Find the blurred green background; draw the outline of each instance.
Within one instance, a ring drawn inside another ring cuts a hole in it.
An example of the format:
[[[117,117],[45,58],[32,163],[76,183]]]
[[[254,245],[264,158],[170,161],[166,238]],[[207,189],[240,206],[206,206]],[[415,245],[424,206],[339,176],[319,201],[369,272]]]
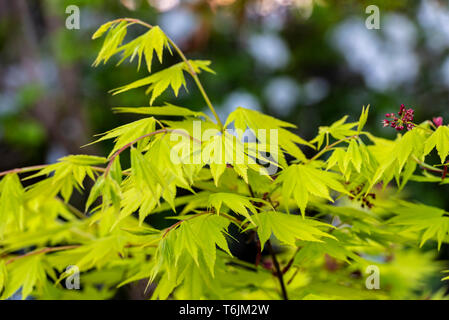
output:
[[[382,128],[381,120],[386,112],[396,112],[402,103],[415,109],[415,121],[419,122],[439,116],[449,121],[449,2],[433,0],[411,1],[309,0],[23,0],[0,0],[0,171],[18,167],[52,162],[68,153],[108,154],[110,145],[106,143],[84,148],[79,147],[93,141],[93,136],[136,118],[111,112],[112,107],[149,105],[143,89],[115,96],[108,94],[109,90],[146,76],[145,67],[138,71],[136,64],[123,64],[116,68],[113,63],[94,69],[91,65],[101,45],[101,40],[91,41],[91,35],[103,22],[122,17],[134,17],[159,26],[178,44],[188,57],[211,60],[216,75],[204,74],[200,77],[222,119],[238,106],[259,110],[296,124],[298,134],[309,140],[317,134],[318,126],[327,125],[347,114],[352,121],[357,119],[363,105],[372,105],[367,129],[379,136],[393,138],[395,130]],[[406,192],[406,197],[449,210],[448,186],[411,183]],[[155,104],[166,101],[198,110],[207,109],[195,86],[189,83],[189,93],[182,91],[178,100],[169,90]],[[374,4],[380,8],[380,29],[367,29],[364,23],[367,18],[366,7]],[[67,30],[65,23],[70,14],[65,11],[70,4],[80,8],[80,29]],[[449,259],[448,247],[444,246],[440,253],[442,259]],[[130,28],[129,38],[140,33],[143,29]],[[176,61],[174,57],[167,60],[167,65]]]

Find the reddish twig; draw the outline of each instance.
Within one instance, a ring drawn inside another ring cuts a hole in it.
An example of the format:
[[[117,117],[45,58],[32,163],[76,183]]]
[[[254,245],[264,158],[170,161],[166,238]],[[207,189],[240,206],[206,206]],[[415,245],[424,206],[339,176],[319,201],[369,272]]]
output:
[[[32,166],[28,167],[18,168],[10,170],[4,171],[5,172],[0,172],[0,177],[8,174],[17,173],[23,173],[28,172],[41,170],[49,165],[35,165],[37,166]]]
[[[38,165],[26,167],[18,168],[0,172],[0,177],[10,174],[15,173],[21,174],[19,173],[25,173],[29,172],[36,171],[43,169],[49,166],[51,164],[44,164],[42,165]],[[105,168],[98,167],[94,166],[89,167],[96,171],[103,172],[105,171]]]
[[[278,261],[276,257],[276,255],[272,247],[270,240],[269,239],[266,243],[266,245],[272,257],[273,263],[275,267],[276,272],[276,276],[278,277],[279,282],[281,286],[282,294],[284,300],[288,300],[288,297],[284,281],[282,272]]]
[[[282,271],[283,274],[285,274],[291,267],[294,261],[294,259],[296,255],[299,251],[302,248],[298,247],[295,252],[294,254],[287,264]]]
[[[209,212],[203,212],[194,215],[186,219],[182,220],[181,220],[177,222],[171,226],[167,228],[162,237],[163,238],[165,238],[169,231],[173,230],[174,229],[178,226],[183,222],[189,220],[190,220],[199,216],[207,214],[212,214]]]
[[[78,245],[66,245],[68,246],[52,247],[48,247],[37,250],[27,253],[23,255],[14,257],[6,261],[6,265],[7,265],[19,259],[35,255],[48,253],[51,252],[66,250],[77,248],[80,246]]]

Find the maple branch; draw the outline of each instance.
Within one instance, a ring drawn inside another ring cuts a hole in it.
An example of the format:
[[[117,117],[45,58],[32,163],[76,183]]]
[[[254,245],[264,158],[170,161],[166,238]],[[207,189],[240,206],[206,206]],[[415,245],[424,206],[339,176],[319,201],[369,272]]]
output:
[[[282,294],[284,300],[288,300],[288,297],[284,281],[282,272],[278,261],[276,257],[276,255],[272,247],[270,240],[267,240],[266,245],[272,257],[274,266],[275,266],[276,271],[276,275],[278,278],[279,282],[281,286]]]
[[[14,169],[5,171],[4,172],[0,172],[0,177],[8,174],[17,173],[23,173],[28,172],[41,170],[49,165],[37,165],[35,166],[31,166],[27,167],[19,168]]]
[[[291,267],[294,261],[294,259],[297,254],[301,248],[302,247],[298,247],[292,257],[284,268],[283,267],[282,273],[285,274]]]
[[[443,170],[441,169],[439,169],[427,164],[424,162],[420,160],[415,156],[413,155],[412,157],[414,161],[418,163],[421,167],[424,170],[436,173],[443,173]]]
[[[34,171],[38,171],[47,167],[51,165],[52,164],[45,164],[41,165],[38,165],[26,167],[18,168],[0,172],[0,177],[10,174],[14,173],[18,173],[18,174],[30,172]],[[91,166],[90,168],[96,171],[100,172],[104,172],[105,170],[105,168],[97,167],[95,166]]]
[[[59,251],[68,250],[80,247],[80,245],[66,245],[68,246],[52,247],[47,247],[37,250],[27,253],[23,255],[17,256],[7,260],[5,264],[7,265],[19,259],[20,259],[31,256],[41,254],[46,254],[44,253]]]

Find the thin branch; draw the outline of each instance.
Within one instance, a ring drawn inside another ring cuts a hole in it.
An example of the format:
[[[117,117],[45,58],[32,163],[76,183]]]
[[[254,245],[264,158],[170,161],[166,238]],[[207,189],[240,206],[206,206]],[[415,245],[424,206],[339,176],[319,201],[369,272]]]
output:
[[[244,223],[236,218],[228,214],[222,212],[218,214],[224,217],[233,222],[242,229],[245,227],[245,223]]]
[[[30,172],[34,171],[38,171],[47,167],[51,165],[52,164],[45,164],[41,165],[38,165],[26,167],[18,168],[0,172],[0,177],[4,176],[8,174],[16,173],[18,174]],[[105,170],[105,168],[98,167],[94,166],[91,166],[90,168],[96,171],[100,172],[104,172]],[[124,174],[126,174],[125,171]]]
[[[291,283],[299,272],[301,270],[299,269],[301,268],[297,267],[294,273],[290,279],[289,279],[287,283],[288,285],[291,284]]]
[[[274,266],[275,266],[276,271],[276,275],[278,278],[279,282],[281,286],[282,294],[284,300],[288,300],[288,297],[284,281],[282,272],[274,251],[271,244],[270,240],[269,239],[266,243],[266,245],[272,257]]]
[[[443,170],[441,169],[439,169],[427,164],[424,162],[420,160],[415,156],[412,156],[413,160],[419,164],[421,166],[423,170],[425,170],[436,173],[443,173]]]
[[[19,168],[14,169],[5,171],[4,172],[0,172],[0,177],[8,174],[17,173],[24,173],[28,172],[37,171],[42,169],[48,166],[49,165],[37,165],[35,166],[31,166],[27,167]]]
[[[6,265],[7,265],[19,259],[35,255],[58,251],[68,250],[72,249],[77,248],[80,246],[78,245],[66,245],[68,246],[52,247],[48,247],[37,250],[27,253],[23,255],[14,257],[6,261]]]
[[[192,217],[186,218],[188,219],[181,220],[177,222],[171,226],[167,228],[162,237],[163,238],[165,238],[168,233],[172,230],[176,228],[178,226],[183,222],[189,220],[190,220],[197,217],[202,215],[211,214],[210,212],[202,212],[197,214],[190,216]]]
[[[292,257],[282,271],[283,274],[285,274],[291,267],[294,261],[294,259],[297,254],[301,248],[299,247],[298,247]]]
[[[345,141],[353,139],[359,137],[355,135],[356,136],[352,136],[341,139],[329,145],[328,145],[319,152],[314,156],[307,161],[307,163],[309,163],[314,160],[318,158],[325,153],[329,151],[334,147],[339,144]]]

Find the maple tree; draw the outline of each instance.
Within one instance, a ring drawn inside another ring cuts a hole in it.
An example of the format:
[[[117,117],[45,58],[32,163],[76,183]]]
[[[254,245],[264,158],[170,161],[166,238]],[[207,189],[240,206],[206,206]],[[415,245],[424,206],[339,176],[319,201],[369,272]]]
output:
[[[108,156],[72,155],[61,158],[57,163],[9,170],[0,174],[0,292],[2,299],[9,298],[20,289],[22,298],[30,296],[40,299],[105,299],[113,297],[119,287],[144,279],[157,285],[151,297],[157,299],[353,299],[443,298],[442,291],[430,293],[424,285],[425,279],[442,271],[443,267],[434,257],[438,249],[449,240],[449,214],[445,210],[406,199],[401,192],[409,181],[446,184],[449,148],[449,127],[440,119],[413,124],[413,113],[401,105],[399,116],[388,114],[384,124],[399,131],[394,141],[377,137],[363,130],[368,118],[369,107],[364,107],[358,121],[349,123],[347,115],[329,126],[319,128],[317,136],[309,142],[291,132],[295,125],[243,107],[236,108],[223,123],[218,116],[198,76],[202,72],[213,72],[210,61],[188,60],[182,52],[160,28],[135,19],[123,18],[106,23],[93,35],[94,39],[106,36],[94,65],[108,62],[113,56],[120,55],[120,62],[137,59],[139,69],[144,59],[150,75],[111,91],[114,95],[145,86],[150,97],[150,106],[114,108],[117,113],[135,113],[146,117],[106,132],[93,143],[113,139],[114,145]],[[170,87],[177,96],[182,87],[187,88],[186,75],[192,77],[212,115],[167,103],[161,106],[152,106],[157,98]],[[237,241],[235,234],[243,234],[259,248],[254,264],[240,258],[232,249]],[[380,268],[381,290],[368,290],[365,286],[365,269],[374,264]],[[66,290],[62,281],[70,275],[66,267],[74,265],[81,271],[81,290]],[[152,74],[153,55],[163,63],[164,53],[179,55],[181,62]],[[167,228],[158,229],[152,223],[152,215],[169,211],[175,221]],[[88,194],[83,213],[69,204],[74,191]],[[133,40],[124,43],[128,28],[139,24],[149,30]],[[122,168],[121,158],[126,150],[130,150],[130,168]],[[440,163],[428,164],[434,149],[438,154]],[[315,149],[315,155],[308,159],[301,148]],[[428,242],[437,247],[424,251],[421,247]],[[38,180],[24,187],[23,181]],[[90,180],[94,187],[84,191]]]

